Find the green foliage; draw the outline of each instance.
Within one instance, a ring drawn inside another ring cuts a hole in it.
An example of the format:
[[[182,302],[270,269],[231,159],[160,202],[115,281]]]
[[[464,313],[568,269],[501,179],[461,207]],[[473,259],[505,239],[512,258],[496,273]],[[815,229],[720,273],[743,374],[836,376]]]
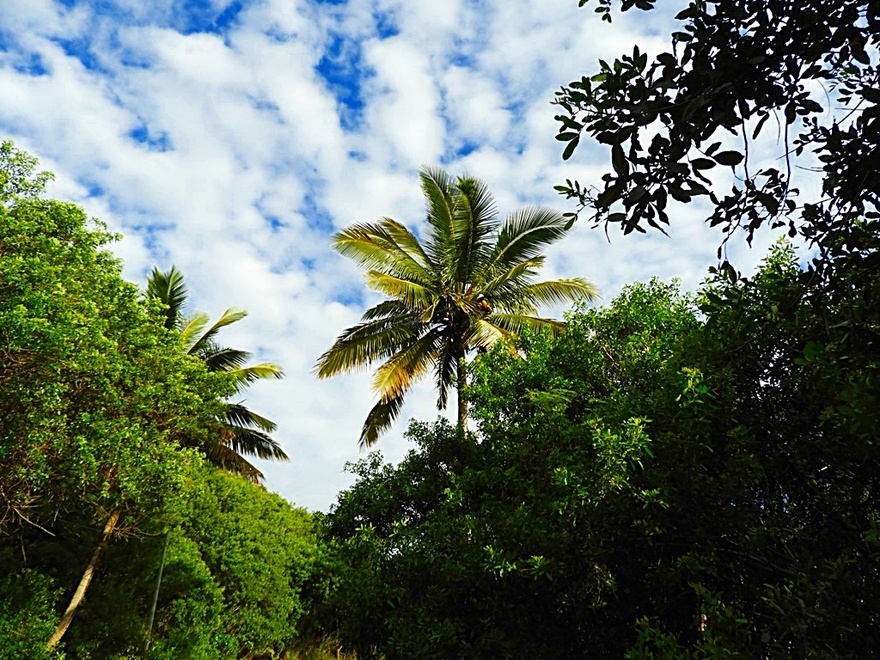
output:
[[[562,157],[570,158],[585,135],[609,147],[612,170],[603,176],[599,189],[570,180],[556,189],[589,211],[597,224],[618,224],[625,234],[668,225],[667,203],[709,199],[714,209],[707,221],[729,235],[741,227],[749,240],[760,226],[788,227],[790,237],[799,234],[828,251],[848,242],[848,252],[863,256],[877,251],[876,231],[880,213],[880,175],[877,170],[880,71],[875,61],[880,40],[880,14],[871,0],[839,0],[831,4],[822,0],[695,0],[676,15],[680,27],[671,34],[671,49],[651,58],[637,46],[611,64],[600,60],[598,71],[574,81],[557,93],[559,140],[566,143]],[[800,167],[817,168],[822,178],[820,194],[800,200],[795,175]],[[736,176],[729,194],[721,190],[719,178],[706,175],[710,169],[732,168]],[[655,0],[621,0],[621,9],[654,10]],[[610,21],[612,0],[599,0],[597,11]],[[775,149],[775,157],[757,163],[755,155],[766,151]]]
[[[118,261],[102,247],[113,238],[100,229],[90,229],[81,208],[56,201],[26,200],[0,210],[0,363],[0,417],[4,421],[0,430],[0,526],[24,520],[37,524],[69,508],[88,508],[96,523],[120,505],[132,512],[129,522],[153,507],[181,483],[182,474],[195,457],[180,447],[203,445],[213,426],[220,398],[230,391],[228,381],[182,355],[176,338],[165,333],[135,286],[122,280]]]
[[[67,658],[144,658],[146,628],[165,531],[174,527],[152,656],[170,658],[228,658],[251,654],[278,657],[297,635],[296,624],[306,606],[300,595],[310,573],[315,544],[309,515],[257,487],[229,476],[203,471],[199,452],[222,441],[237,449],[238,438],[229,438],[226,422],[246,423],[249,412],[242,405],[225,401],[256,378],[281,373],[273,364],[212,369],[210,360],[188,356],[188,336],[165,328],[166,313],[122,277],[119,263],[105,247],[114,239],[74,205],[36,198],[46,177],[33,174],[36,161],[4,142],[0,155],[2,202],[0,206],[0,550],[0,564],[9,572],[0,585],[0,647],[14,657],[57,657],[43,650],[59,619],[53,607],[68,601],[92,556],[98,557],[95,580],[64,643]],[[238,312],[223,317],[196,342],[207,351],[223,351],[211,342],[217,329],[244,315]],[[106,550],[96,553],[107,518],[120,521]],[[257,427],[267,430],[272,423],[259,417]]]
[[[880,504],[880,457],[875,443],[877,354],[871,343],[856,344],[851,333],[867,333],[865,298],[876,295],[877,286],[851,289],[799,272],[790,247],[775,247],[753,279],[736,279],[720,268],[694,297],[655,281],[629,287],[607,308],[575,311],[560,336],[526,334],[517,346],[518,358],[504,346],[476,359],[468,393],[479,428],[478,442],[465,442],[446,424],[411,426],[410,436],[419,446],[396,468],[373,455],[355,466],[359,479],[327,518],[328,536],[347,570],[329,603],[342,642],[363,657],[561,657],[589,652],[591,657],[853,657],[876,654],[880,571],[876,529]]]
[[[39,160],[25,152],[16,149],[11,140],[5,140],[0,143],[0,205],[8,207],[19,200],[38,197],[43,191],[47,182],[55,178],[50,172],[35,172]]]
[[[169,539],[156,625],[150,640],[150,657],[158,659],[188,658],[201,659],[235,657],[235,639],[226,633],[224,622],[223,592],[201,555],[198,543],[175,531]],[[152,593],[152,584],[145,586],[148,593]]]
[[[50,653],[45,650],[45,643],[57,625],[57,618],[54,609],[58,594],[53,588],[51,579],[33,570],[26,569],[18,572],[10,572],[0,579],[0,660],[19,660],[23,658],[38,660],[64,657],[56,653]]]
[[[214,469],[205,469],[191,485],[186,513],[170,537],[150,654],[152,658],[190,658],[279,657],[299,639],[298,623],[309,604],[304,593],[313,578],[317,550],[311,515],[238,476]],[[142,559],[144,548],[115,548],[120,555],[114,559],[115,571],[125,571],[132,559],[137,565],[134,578],[148,581],[140,592],[140,621],[143,626],[159,558],[154,542],[148,555],[156,559],[145,566]],[[130,580],[119,580],[111,587],[120,591],[130,588]]]
[[[302,595],[305,583],[311,579],[316,550],[311,516],[304,509],[296,509],[280,497],[253,485],[238,477],[214,470],[206,475],[204,489],[195,500],[191,516],[182,526],[180,534],[198,547],[200,557],[223,596],[221,617],[225,633],[231,640],[237,656],[248,654],[266,656],[278,655],[297,638],[297,623],[306,608]]]
[[[128,535],[109,546],[101,562],[97,576],[64,641],[65,657],[84,660],[135,658],[210,660],[252,656],[273,658],[296,646],[308,648],[323,632],[303,629],[299,623],[324,583],[328,565],[321,560],[312,515],[238,476],[205,466],[187,474],[184,494],[169,503],[159,517],[141,522],[137,535]],[[18,533],[0,537],[0,564],[12,570],[11,585],[2,587],[6,609],[0,610],[0,635],[19,636],[40,651],[57,623],[58,586],[75,583],[94,548],[100,530],[90,527],[86,518],[69,514],[47,526],[52,535],[27,525]],[[167,528],[171,527],[155,621],[147,654],[147,625]],[[42,657],[36,651],[8,657]]]

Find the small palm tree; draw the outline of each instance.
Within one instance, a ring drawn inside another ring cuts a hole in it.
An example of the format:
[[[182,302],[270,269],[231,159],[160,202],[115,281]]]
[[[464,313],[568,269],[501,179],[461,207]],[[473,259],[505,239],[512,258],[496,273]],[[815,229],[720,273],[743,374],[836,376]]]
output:
[[[405,226],[387,217],[372,223],[355,224],[334,235],[334,249],[365,268],[368,287],[388,297],[364,313],[361,323],[345,330],[319,359],[314,370],[321,379],[348,372],[382,361],[372,381],[379,400],[367,416],[360,438],[361,446],[371,446],[399,414],[407,389],[433,367],[438,395],[438,409],[445,409],[450,386],[458,391],[458,425],[464,429],[468,408],[462,394],[466,376],[466,357],[472,350],[485,349],[501,339],[514,338],[526,328],[560,330],[562,322],[537,316],[537,305],[596,299],[597,289],[582,277],[539,282],[533,280],[546,259],[541,253],[544,247],[566,235],[572,223],[555,210],[544,208],[523,208],[499,222],[494,201],[483,181],[469,176],[453,178],[439,168],[422,168],[420,177],[427,208],[428,231],[423,245]]]
[[[188,294],[182,273],[173,266],[166,273],[154,268],[147,283],[147,295],[165,304],[165,327],[170,330],[178,330],[182,336],[186,353],[200,358],[211,372],[223,371],[233,376],[237,394],[241,394],[250,384],[259,379],[284,377],[280,365],[272,363],[245,366],[251,355],[245,351],[222,346],[215,339],[220,329],[244,318],[248,312],[235,308],[228,308],[215,323],[205,330],[210,318],[202,312],[186,319],[182,313]],[[260,483],[265,475],[244,458],[243,454],[268,459],[287,461],[289,457],[268,434],[276,429],[275,423],[253,412],[242,403],[226,402],[220,424],[221,432],[208,447],[203,448],[210,463],[234,473],[240,474],[254,483]],[[170,532],[166,534],[149,620],[147,649],[152,630]]]
[[[201,359],[210,371],[222,371],[232,375],[238,395],[256,380],[266,378],[280,378],[284,375],[281,367],[275,363],[246,364],[251,356],[249,352],[222,346],[215,340],[220,329],[244,318],[248,312],[235,308],[228,308],[215,323],[206,329],[210,320],[208,314],[200,313],[188,318],[182,314],[188,295],[182,274],[173,265],[168,272],[161,272],[155,267],[148,279],[147,294],[165,304],[165,328],[178,330],[182,336],[186,352]],[[242,403],[227,402],[221,422],[222,432],[215,443],[204,449],[210,463],[240,474],[256,483],[263,479],[263,473],[245,459],[242,454],[261,458],[287,461],[289,457],[268,434],[277,428],[273,422],[253,412]]]

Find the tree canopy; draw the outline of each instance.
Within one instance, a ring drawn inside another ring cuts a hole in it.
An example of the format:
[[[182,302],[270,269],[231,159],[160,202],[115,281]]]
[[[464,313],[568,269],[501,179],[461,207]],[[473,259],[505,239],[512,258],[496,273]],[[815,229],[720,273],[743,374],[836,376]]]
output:
[[[880,218],[880,179],[875,158],[880,148],[880,74],[875,58],[880,41],[880,8],[871,0],[803,0],[694,0],[675,16],[681,27],[671,35],[672,48],[651,58],[639,47],[562,88],[557,96],[559,131],[556,139],[566,142],[563,158],[572,157],[584,136],[610,148],[612,169],[600,183],[569,181],[557,190],[576,200],[597,224],[619,225],[625,233],[663,227],[670,222],[668,204],[705,198],[712,202],[708,222],[729,235],[741,228],[749,240],[761,225],[788,226],[791,237],[799,234],[825,252],[841,251],[876,260],[877,223]],[[822,180],[819,194],[800,196],[797,174],[800,168],[816,171]],[[654,0],[621,0],[621,10],[656,11]],[[722,192],[725,179],[715,175],[723,168],[736,174],[730,192]],[[613,0],[599,0],[597,11],[611,21]],[[771,158],[757,158],[758,147],[774,152]]]
[[[122,279],[119,262],[104,248],[113,238],[96,223],[91,226],[84,212],[74,204],[38,199],[17,199],[0,209],[0,420],[0,507],[0,526],[40,525],[72,508],[85,509],[96,523],[116,508],[124,507],[132,524],[181,484],[181,473],[196,457],[182,447],[204,444],[217,427],[214,418],[233,383],[183,355],[177,337],[164,333],[159,320],[136,287]],[[11,170],[4,194],[22,187]]]
[[[876,363],[869,350],[855,353],[835,321],[848,315],[847,304],[822,303],[822,285],[806,290],[790,247],[777,247],[754,277],[733,282],[717,271],[695,296],[656,281],[628,287],[609,307],[575,312],[560,337],[527,333],[519,346],[523,360],[500,348],[476,359],[469,394],[479,429],[477,443],[460,443],[449,425],[414,424],[409,434],[419,446],[396,468],[370,456],[354,467],[359,478],[327,518],[329,536],[348,569],[330,607],[338,616],[341,640],[367,657],[561,657],[589,653],[591,657],[853,657],[876,652],[877,601],[880,572],[880,458],[873,440],[878,422]]]
[[[239,477],[217,473],[203,466],[202,452],[223,437],[230,404],[225,399],[236,394],[250,376],[215,368],[187,353],[191,345],[183,333],[166,329],[164,312],[136,286],[122,279],[120,263],[106,248],[116,238],[74,204],[42,199],[40,187],[48,176],[35,174],[36,160],[5,142],[0,153],[0,406],[0,638],[0,658],[101,658],[144,657],[148,615],[164,538],[171,527],[167,566],[149,657],[202,659],[281,654],[299,638],[297,622],[307,608],[306,584],[322,583],[311,574],[317,551],[311,515]],[[55,649],[75,610],[78,614],[69,632]],[[68,617],[55,608],[69,602]]]

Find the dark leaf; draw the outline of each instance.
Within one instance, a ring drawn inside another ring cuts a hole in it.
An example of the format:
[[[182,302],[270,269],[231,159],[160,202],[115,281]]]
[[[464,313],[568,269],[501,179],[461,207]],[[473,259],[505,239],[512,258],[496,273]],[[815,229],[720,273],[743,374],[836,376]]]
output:
[[[696,170],[706,170],[715,167],[716,162],[708,158],[696,158],[691,161],[691,166]]]
[[[722,165],[731,166],[735,166],[742,162],[744,158],[743,154],[737,151],[729,150],[727,151],[723,151],[714,156],[716,162]]]

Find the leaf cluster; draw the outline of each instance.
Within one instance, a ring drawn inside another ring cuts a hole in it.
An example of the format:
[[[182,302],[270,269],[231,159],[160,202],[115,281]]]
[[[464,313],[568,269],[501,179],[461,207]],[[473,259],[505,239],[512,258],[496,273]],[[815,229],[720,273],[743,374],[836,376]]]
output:
[[[879,146],[878,69],[872,55],[880,44],[880,14],[875,3],[864,0],[790,2],[786,0],[712,0],[692,2],[675,16],[681,27],[672,34],[672,50],[650,58],[638,48],[611,63],[600,61],[599,71],[568,84],[557,93],[559,140],[567,143],[562,156],[569,159],[585,135],[610,148],[612,169],[597,188],[570,181],[556,189],[588,212],[597,225],[619,225],[625,234],[651,227],[662,230],[669,224],[668,203],[708,199],[713,207],[708,224],[722,228],[726,240],[738,229],[743,229],[749,242],[760,226],[788,227],[790,237],[799,234],[825,249],[852,235],[854,225],[863,221],[875,227],[880,215],[880,184],[875,161]],[[822,179],[821,196],[799,202],[795,179],[796,167],[816,167]],[[776,163],[753,163],[754,141],[776,129]],[[711,171],[730,168],[737,175],[730,192],[724,195]],[[654,10],[654,2],[623,0],[621,9]],[[596,11],[610,21],[612,1],[602,0]]]

